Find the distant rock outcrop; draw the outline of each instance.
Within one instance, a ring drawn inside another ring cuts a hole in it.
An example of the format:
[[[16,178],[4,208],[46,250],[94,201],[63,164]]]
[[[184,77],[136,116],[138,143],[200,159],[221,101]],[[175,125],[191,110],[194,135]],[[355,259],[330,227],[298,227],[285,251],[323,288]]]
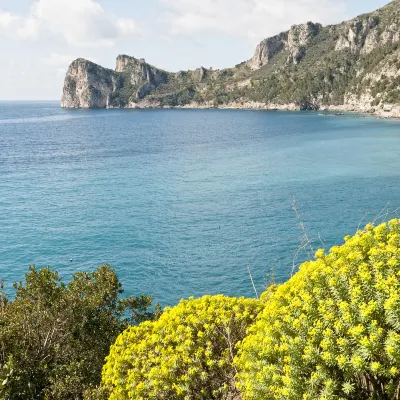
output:
[[[121,55],[117,57],[116,64],[116,73],[126,73],[129,75],[130,81],[133,85],[137,85],[147,83],[151,85],[157,86],[161,83],[166,81],[167,75],[165,72],[146,63],[144,59],[137,59],[133,57],[125,55]]]
[[[400,32],[398,22],[381,26],[379,13],[375,11],[372,15],[362,16],[344,24],[344,27],[340,36],[336,44],[335,50],[340,51],[348,49],[355,54],[368,54],[378,47],[391,43],[396,43],[400,42]]]
[[[282,50],[287,42],[288,35],[287,31],[280,34],[264,40],[257,46],[254,55],[248,62],[248,64],[252,70],[258,69],[269,62],[272,58]]]
[[[70,66],[66,75],[61,103],[62,107],[69,108],[104,108],[109,106],[109,95],[115,90],[115,86],[117,79],[116,73],[112,70],[104,68],[90,61],[83,59],[76,59]]]
[[[378,10],[339,24],[324,27],[320,24],[311,22],[293,26],[287,31],[264,40],[258,45],[252,58],[231,68],[215,70],[202,67],[191,71],[168,72],[150,65],[143,59],[122,55],[118,56],[115,70],[106,69],[87,60],[79,59],[72,63],[66,76],[61,105],[65,107],[99,108],[158,107],[290,109],[339,109],[365,111],[373,110],[377,113],[399,115],[400,98],[400,0],[393,0],[390,4]]]
[[[379,36],[377,31],[371,31],[378,23],[376,19],[372,17],[368,17],[368,18],[360,20],[352,21],[346,24],[345,25],[343,32],[340,36],[336,45],[335,50],[340,51],[345,49],[349,49],[353,53],[360,53],[364,46],[368,40],[368,51],[365,52],[370,52],[378,43],[378,36]]]
[[[289,60],[296,64],[298,64],[304,56],[306,51],[306,47],[312,38],[319,34],[322,28],[322,24],[309,22],[308,23],[299,25],[293,25],[288,34],[288,38],[286,46],[290,54]]]
[[[65,80],[61,105],[66,108],[94,108],[119,107],[128,105],[130,100],[134,102],[141,99],[146,96],[151,89],[156,87],[167,80],[167,73],[149,65],[143,59],[139,60],[133,57],[121,55],[117,58],[115,71],[107,69],[87,60],[81,59],[77,59],[70,65]],[[128,86],[131,91],[128,101],[121,99],[119,92]]]
[[[305,24],[297,25],[292,26],[289,31],[280,33],[280,34],[262,41],[257,47],[253,57],[247,62],[251,69],[256,70],[267,64],[279,53],[283,50],[287,50],[289,54],[289,57],[288,61],[292,61],[297,64],[305,53],[305,47],[311,39],[319,33],[322,28],[322,24],[316,24],[309,22]]]
[[[125,73],[128,77],[130,84],[136,88],[136,100],[139,100],[145,97],[151,90],[167,80],[167,73],[146,63],[144,59],[138,59],[125,55],[121,55],[117,57],[116,68],[116,73]]]

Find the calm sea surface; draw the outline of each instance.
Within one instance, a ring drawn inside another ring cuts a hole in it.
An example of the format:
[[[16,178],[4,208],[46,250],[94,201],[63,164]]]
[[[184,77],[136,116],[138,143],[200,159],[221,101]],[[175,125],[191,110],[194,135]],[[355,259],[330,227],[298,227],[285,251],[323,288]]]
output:
[[[238,296],[254,296],[248,270],[250,265],[258,290],[262,289],[270,271],[274,270],[276,280],[286,280],[291,272],[294,253],[301,243],[302,235],[292,204],[293,197],[315,248],[341,243],[345,235],[354,233],[363,217],[371,221],[387,204],[392,218],[400,204],[400,122],[352,117],[323,117],[315,113],[197,110],[62,110],[57,103],[0,103],[0,275],[10,282],[21,279],[30,264],[56,267],[66,279],[77,270],[90,270],[107,262],[117,270],[128,294],[151,293],[164,305],[174,304],[182,297],[221,293]],[[303,252],[297,260],[309,257]]]

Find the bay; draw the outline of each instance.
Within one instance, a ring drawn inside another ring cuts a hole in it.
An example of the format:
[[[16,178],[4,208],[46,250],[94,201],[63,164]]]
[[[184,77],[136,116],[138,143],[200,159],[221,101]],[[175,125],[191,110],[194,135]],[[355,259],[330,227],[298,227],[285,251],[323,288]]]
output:
[[[294,198],[314,250],[342,243],[345,235],[353,233],[384,210],[379,220],[396,216],[400,201],[400,122],[350,115],[325,117],[312,112],[286,112],[219,110],[62,110],[56,102],[26,103],[0,103],[0,275],[8,283],[21,280],[29,265],[55,267],[66,280],[76,271],[89,271],[106,262],[115,268],[128,294],[149,293],[164,305],[173,305],[181,298],[220,293],[233,296],[255,296],[248,271],[250,267],[259,293],[272,278],[280,283],[291,275],[294,255],[304,239],[292,203]],[[312,250],[300,252],[295,265],[312,256]]]

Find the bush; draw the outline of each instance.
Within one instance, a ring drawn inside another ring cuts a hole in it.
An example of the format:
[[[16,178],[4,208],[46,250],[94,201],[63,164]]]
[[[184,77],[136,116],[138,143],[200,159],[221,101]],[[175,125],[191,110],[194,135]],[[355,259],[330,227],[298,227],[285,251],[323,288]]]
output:
[[[263,296],[268,305],[260,315],[255,325],[251,327],[235,361],[239,371],[237,378],[245,399],[394,399],[399,398],[400,384],[400,220],[394,220],[375,228],[371,225],[351,238],[347,237],[344,245],[332,248],[329,255],[320,250],[316,253],[316,260],[303,264],[298,274],[285,284],[270,289]]]
[[[232,398],[237,392],[234,385],[235,370],[232,362],[236,352],[236,344],[245,337],[247,328],[254,320],[261,307],[260,301],[251,299],[237,298],[230,298],[221,295],[213,297],[208,296],[195,300],[182,300],[178,306],[166,310],[157,322],[146,322],[137,327],[131,327],[118,337],[117,341],[112,347],[103,370],[103,384],[111,393],[110,400],[124,399],[217,399]]]
[[[84,393],[100,384],[102,367],[111,345],[128,324],[154,318],[157,316],[147,311],[152,302],[151,297],[144,296],[121,299],[122,287],[114,271],[105,264],[92,273],[76,273],[68,284],[63,283],[57,272],[49,268],[39,270],[32,266],[25,278],[25,283],[15,284],[16,294],[11,302],[0,289],[0,399],[82,399]]]

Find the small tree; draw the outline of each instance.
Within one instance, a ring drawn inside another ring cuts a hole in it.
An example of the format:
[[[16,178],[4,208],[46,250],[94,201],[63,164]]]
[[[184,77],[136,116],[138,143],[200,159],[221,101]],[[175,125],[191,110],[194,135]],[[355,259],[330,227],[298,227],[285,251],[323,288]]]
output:
[[[25,281],[14,285],[16,291],[14,300],[9,301],[4,294],[0,294],[0,399],[81,399],[85,390],[97,386],[100,382],[102,365],[111,345],[128,324],[155,318],[155,314],[148,312],[153,298],[144,295],[125,299],[119,298],[123,292],[122,286],[115,273],[107,264],[92,273],[76,273],[68,284],[63,283],[57,272],[48,267],[40,270],[32,266],[25,277]]]

